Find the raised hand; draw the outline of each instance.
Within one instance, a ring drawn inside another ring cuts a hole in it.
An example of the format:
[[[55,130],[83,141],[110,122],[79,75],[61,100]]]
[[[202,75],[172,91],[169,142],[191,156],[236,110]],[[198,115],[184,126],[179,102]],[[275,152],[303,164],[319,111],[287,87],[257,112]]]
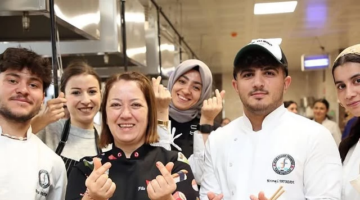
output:
[[[86,178],[85,184],[87,188],[86,194],[90,199],[99,200],[106,200],[112,197],[115,191],[116,187],[115,183],[109,178],[106,172],[110,169],[111,165],[111,163],[105,163],[103,166],[99,158],[93,158],[94,167],[93,171],[87,179]]]
[[[43,121],[44,120],[45,120],[49,123],[52,123],[64,117],[65,115],[64,105],[66,102],[63,91],[62,93],[61,91],[59,95],[57,98],[49,100],[46,105],[46,107],[42,114]]]
[[[176,189],[177,187],[174,179],[172,175],[171,174],[172,169],[174,165],[172,162],[168,163],[165,167],[161,162],[157,162],[156,165],[159,170],[161,174],[154,179],[147,185],[147,189],[148,197],[152,200],[173,200],[173,198],[172,194]]]
[[[160,111],[164,110],[168,110],[171,100],[171,95],[168,89],[166,88],[161,84],[160,85],[161,80],[161,76],[157,77],[157,79],[153,78],[152,79],[152,84],[156,99],[157,107],[158,110]]]
[[[217,115],[221,112],[223,105],[222,107],[222,102],[225,95],[225,91],[224,90],[220,93],[218,89],[216,89],[215,92],[215,97],[210,98],[206,100],[204,100],[203,105],[201,111],[201,115],[200,124],[205,123],[207,124],[211,122],[211,124],[212,124]]]
[[[37,133],[48,125],[64,117],[65,115],[64,104],[66,103],[66,99],[64,97],[64,93],[61,92],[57,98],[56,99],[52,99],[48,101],[45,108],[37,115],[33,118],[31,123],[32,131],[35,133]]]

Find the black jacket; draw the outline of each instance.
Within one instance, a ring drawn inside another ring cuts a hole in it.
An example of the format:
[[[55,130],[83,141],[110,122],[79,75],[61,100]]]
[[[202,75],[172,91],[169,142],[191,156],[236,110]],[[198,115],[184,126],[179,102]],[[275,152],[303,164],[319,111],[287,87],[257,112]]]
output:
[[[196,200],[198,197],[198,189],[194,177],[185,157],[180,152],[168,151],[161,147],[155,147],[148,145],[144,145],[132,153],[131,158],[127,159],[124,152],[120,149],[115,147],[111,150],[104,153],[100,156],[102,164],[109,162],[113,165],[109,170],[109,176],[116,185],[116,189],[111,200],[149,200],[148,195],[146,190],[148,182],[156,178],[156,176],[161,174],[156,166],[156,162],[161,161],[165,166],[169,161],[174,163],[172,174],[179,172],[180,170],[184,170],[188,171],[184,180],[177,183],[177,188],[174,194],[176,196],[185,196],[187,200]],[[69,179],[67,189],[66,200],[82,199],[83,194],[86,190],[85,182],[88,175],[90,175],[93,170],[93,166],[92,157],[86,157],[81,160],[79,164],[72,169]]]

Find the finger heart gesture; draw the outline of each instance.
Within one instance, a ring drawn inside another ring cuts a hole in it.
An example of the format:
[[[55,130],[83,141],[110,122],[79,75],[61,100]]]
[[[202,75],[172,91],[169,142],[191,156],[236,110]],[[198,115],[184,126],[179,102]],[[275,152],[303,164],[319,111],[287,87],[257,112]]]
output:
[[[99,158],[94,158],[93,160],[94,164],[94,168],[92,173],[90,175],[86,180],[85,184],[87,188],[86,195],[89,195],[90,199],[102,200],[106,200],[112,197],[115,191],[116,187],[115,183],[109,178],[106,172],[110,169],[111,165],[111,163],[105,163],[103,166]]]
[[[218,89],[217,88],[215,92],[216,96],[208,99],[203,102],[203,107],[202,105],[201,113],[202,117],[203,117],[210,121],[213,121],[218,114],[219,114],[222,109],[222,102],[225,95],[225,91],[224,90],[220,93]]]
[[[157,162],[156,165],[159,170],[161,174],[151,181],[149,183],[147,186],[148,197],[152,200],[171,200],[173,199],[172,194],[176,189],[177,186],[173,177],[171,174],[172,169],[174,165],[172,162],[168,163],[165,167],[161,162]]]
[[[160,75],[159,77],[156,78],[158,79],[152,78],[152,82],[154,93],[156,98],[157,106],[158,104],[158,109],[168,109],[169,105],[171,101],[171,95],[168,89],[166,88],[161,84],[160,85],[161,79]]]

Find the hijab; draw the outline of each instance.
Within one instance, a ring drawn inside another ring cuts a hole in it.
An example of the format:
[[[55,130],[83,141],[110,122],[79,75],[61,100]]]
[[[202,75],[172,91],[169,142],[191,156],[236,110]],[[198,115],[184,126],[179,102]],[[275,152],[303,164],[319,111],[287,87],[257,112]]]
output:
[[[200,118],[201,110],[203,103],[203,101],[209,99],[211,95],[212,89],[212,84],[213,80],[212,78],[212,74],[209,68],[206,64],[199,60],[194,59],[190,59],[183,62],[176,67],[174,71],[169,78],[168,84],[168,88],[171,92],[175,83],[182,75],[191,70],[198,67],[201,78],[202,84],[202,89],[201,94],[199,100],[195,105],[190,108],[186,110],[178,110],[171,101],[170,105],[169,112],[171,118],[172,118],[178,122],[181,123],[189,122],[195,118]]]

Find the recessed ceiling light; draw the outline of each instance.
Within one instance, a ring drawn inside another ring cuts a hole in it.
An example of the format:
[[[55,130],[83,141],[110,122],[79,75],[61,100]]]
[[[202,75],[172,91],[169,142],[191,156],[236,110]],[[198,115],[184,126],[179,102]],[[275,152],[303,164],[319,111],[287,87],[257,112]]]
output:
[[[286,2],[282,2],[264,3],[256,3],[254,7],[254,14],[256,15],[269,14],[288,13],[294,12],[295,9],[297,5],[297,1],[288,1]]]

